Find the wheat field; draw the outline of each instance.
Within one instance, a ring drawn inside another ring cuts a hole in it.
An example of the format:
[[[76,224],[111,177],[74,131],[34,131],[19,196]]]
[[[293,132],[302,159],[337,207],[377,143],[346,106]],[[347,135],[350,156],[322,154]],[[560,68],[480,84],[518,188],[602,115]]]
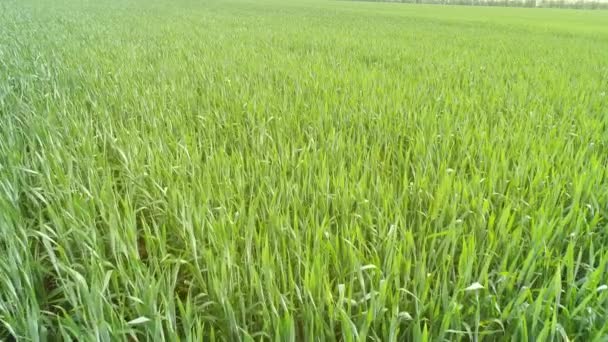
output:
[[[311,0],[281,1],[151,0],[52,1],[0,1],[0,340],[37,341],[455,341],[607,341],[608,332],[608,56],[608,11],[463,7]]]

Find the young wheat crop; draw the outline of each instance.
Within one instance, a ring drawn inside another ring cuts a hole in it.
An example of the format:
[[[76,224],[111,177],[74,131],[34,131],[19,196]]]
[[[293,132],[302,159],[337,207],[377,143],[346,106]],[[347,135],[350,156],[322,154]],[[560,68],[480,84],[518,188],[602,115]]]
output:
[[[608,336],[608,172],[608,12],[540,9],[480,8],[306,0],[291,2],[156,0],[51,1],[0,1],[0,339],[42,341],[66,340],[317,341],[565,340],[602,341]]]

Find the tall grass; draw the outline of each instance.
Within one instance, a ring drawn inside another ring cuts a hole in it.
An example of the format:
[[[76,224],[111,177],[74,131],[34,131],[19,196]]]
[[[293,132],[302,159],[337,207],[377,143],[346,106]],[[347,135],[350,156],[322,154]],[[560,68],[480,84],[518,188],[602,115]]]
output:
[[[110,1],[88,2],[65,0],[56,2],[4,1],[0,7],[0,338],[39,341],[66,340],[288,340],[292,341],[339,340],[560,340],[603,341],[607,335],[608,153],[608,14],[597,12],[421,7],[325,2]]]

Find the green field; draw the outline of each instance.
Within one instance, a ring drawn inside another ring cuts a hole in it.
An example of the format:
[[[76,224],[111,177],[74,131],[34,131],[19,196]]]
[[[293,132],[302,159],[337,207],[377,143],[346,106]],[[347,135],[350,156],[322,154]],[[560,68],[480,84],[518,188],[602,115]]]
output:
[[[200,341],[434,341],[451,340],[608,341],[608,11],[463,7],[311,0],[281,1],[108,0],[98,1],[4,0],[0,2],[0,340],[39,341],[181,340]]]

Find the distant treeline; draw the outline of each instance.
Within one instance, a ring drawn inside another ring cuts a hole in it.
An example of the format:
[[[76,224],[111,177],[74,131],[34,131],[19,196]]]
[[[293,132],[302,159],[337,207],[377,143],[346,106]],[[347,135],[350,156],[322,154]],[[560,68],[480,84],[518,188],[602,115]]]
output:
[[[608,2],[588,1],[573,1],[555,0],[551,1],[531,0],[492,0],[488,1],[480,0],[354,0],[357,1],[390,2],[410,3],[433,4],[456,5],[485,6],[519,7],[538,8],[561,8],[584,9],[608,9]]]

